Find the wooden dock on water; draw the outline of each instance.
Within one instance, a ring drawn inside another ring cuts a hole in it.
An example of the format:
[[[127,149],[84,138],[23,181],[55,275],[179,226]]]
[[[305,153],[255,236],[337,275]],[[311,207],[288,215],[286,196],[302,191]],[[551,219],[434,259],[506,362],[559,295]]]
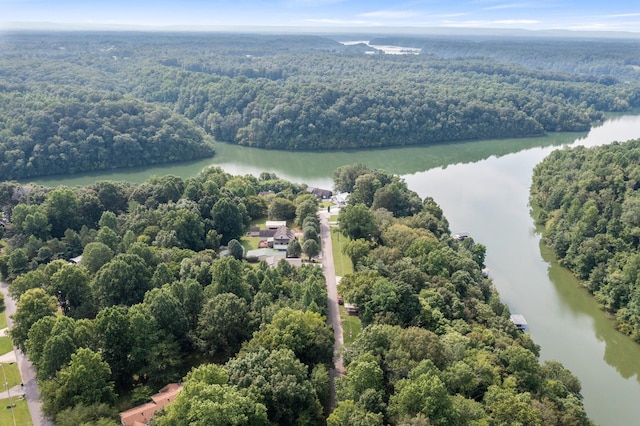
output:
[[[512,321],[518,330],[525,331],[527,326],[527,322],[523,315],[518,314],[514,314],[510,316],[511,323]]]

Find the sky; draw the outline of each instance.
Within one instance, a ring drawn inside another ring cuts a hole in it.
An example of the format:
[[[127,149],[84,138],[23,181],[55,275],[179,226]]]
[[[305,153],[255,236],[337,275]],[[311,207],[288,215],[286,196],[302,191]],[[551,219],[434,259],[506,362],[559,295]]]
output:
[[[436,27],[546,30],[557,29],[580,31],[625,31],[640,32],[640,1],[634,0],[394,0],[168,0],[0,0],[0,26],[12,23],[49,23],[91,25],[158,26],[203,26],[207,27],[252,26],[337,27],[349,28],[358,27],[408,27],[431,28]]]

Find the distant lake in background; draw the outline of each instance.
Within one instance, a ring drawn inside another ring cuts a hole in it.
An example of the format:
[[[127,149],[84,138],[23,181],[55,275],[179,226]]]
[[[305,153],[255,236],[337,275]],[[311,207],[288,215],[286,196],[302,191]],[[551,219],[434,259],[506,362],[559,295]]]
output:
[[[199,161],[139,169],[110,171],[90,174],[41,178],[33,181],[45,185],[85,185],[98,180],[120,180],[142,182],[152,175],[172,174],[185,178],[194,176],[205,166],[218,166],[233,175],[258,174],[267,170],[285,179],[327,189],[332,188],[332,173],[339,166],[358,162],[403,176],[410,188],[423,197],[432,196],[443,209],[453,232],[467,232],[478,242],[487,246],[486,263],[498,291],[513,313],[524,315],[529,324],[528,329],[536,343],[542,345],[541,358],[559,360],[581,380],[586,411],[594,421],[603,425],[637,425],[640,415],[640,346],[615,330],[613,323],[567,270],[559,266],[550,250],[544,245],[531,217],[528,201],[533,167],[555,149],[565,146],[593,146],[640,138],[640,115],[626,115],[608,119],[587,133],[558,133],[539,138],[507,139],[385,149],[321,152],[269,151],[218,143],[216,157]]]

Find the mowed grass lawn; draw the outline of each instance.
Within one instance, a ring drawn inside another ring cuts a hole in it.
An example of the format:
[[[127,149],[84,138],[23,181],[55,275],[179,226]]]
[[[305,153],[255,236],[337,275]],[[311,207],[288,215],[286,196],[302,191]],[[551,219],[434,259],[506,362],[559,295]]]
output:
[[[352,343],[361,331],[362,327],[361,322],[358,316],[354,316],[350,315],[345,311],[344,306],[340,305],[340,314],[342,323],[343,331],[343,342],[345,347],[347,347]]]
[[[240,241],[241,244],[245,250],[245,256],[248,251],[258,249],[260,238],[258,237],[250,237],[244,236]]]
[[[31,420],[26,401],[24,398],[16,396],[6,399],[0,401],[0,425],[4,425],[11,426],[9,425],[24,426],[32,426],[33,424]],[[10,407],[15,404],[15,407]]]
[[[2,370],[0,373],[1,374],[0,379],[2,381],[2,385],[1,390],[6,392],[6,387],[4,384],[5,376],[8,383],[9,389],[22,383],[21,377],[18,368],[17,364],[15,362],[10,364],[8,363],[2,363],[0,369]],[[0,422],[0,425],[4,425],[5,423]],[[0,399],[0,404],[2,401]]]
[[[0,355],[3,355],[13,350],[13,346],[11,340],[9,336],[4,336],[0,337]]]
[[[7,326],[6,312],[4,306],[0,311],[0,330],[6,328]]]
[[[333,227],[331,230],[332,246],[335,270],[337,276],[342,277],[349,273],[353,273],[353,268],[351,260],[347,256],[342,253],[342,245],[349,239],[341,234],[337,228]],[[346,314],[344,306],[340,305],[340,310],[343,332],[343,342],[345,347],[349,346],[355,339],[362,330],[362,326],[359,317]],[[336,215],[334,220],[338,220]]]
[[[331,228],[331,234],[334,263],[336,275],[342,277],[349,273],[353,273],[353,269],[352,264],[350,259],[342,253],[342,247],[344,242],[348,241],[347,237],[341,234],[337,228]]]

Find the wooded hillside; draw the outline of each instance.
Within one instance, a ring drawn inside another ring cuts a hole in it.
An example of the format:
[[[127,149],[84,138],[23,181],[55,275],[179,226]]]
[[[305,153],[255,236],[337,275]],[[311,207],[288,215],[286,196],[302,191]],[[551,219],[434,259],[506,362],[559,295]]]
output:
[[[531,190],[531,202],[536,207],[539,223],[545,226],[545,238],[565,266],[572,270],[588,290],[592,292],[606,310],[616,315],[619,329],[640,343],[640,283],[639,279],[640,253],[640,139],[588,149],[583,147],[555,151],[535,168]]]
[[[622,41],[531,40],[527,51],[522,44],[496,40],[489,48],[466,40],[420,42],[430,48],[421,55],[386,55],[364,45],[346,46],[328,37],[223,34],[103,33],[20,33],[3,34],[0,61],[0,159],[0,179],[22,178],[46,174],[76,172],[197,158],[213,154],[204,132],[219,141],[263,148],[314,150],[413,145],[493,138],[538,136],[551,131],[585,131],[607,111],[625,111],[640,105],[639,82],[635,65],[637,52]],[[604,50],[615,56],[614,66],[604,68],[600,58]],[[560,57],[582,64],[573,68],[554,65]]]

